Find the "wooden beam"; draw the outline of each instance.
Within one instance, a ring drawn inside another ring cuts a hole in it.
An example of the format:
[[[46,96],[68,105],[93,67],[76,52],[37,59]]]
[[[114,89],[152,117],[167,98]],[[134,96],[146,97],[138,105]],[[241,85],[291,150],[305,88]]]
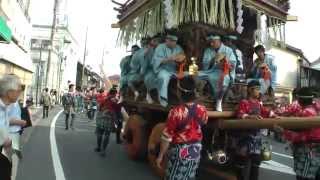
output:
[[[120,28],[120,25],[117,23],[113,23],[112,25],[111,23],[111,28]]]
[[[236,115],[235,111],[225,111],[221,112],[215,111],[208,111],[207,114],[208,112],[208,116],[209,118],[214,120],[215,119],[219,118],[219,119],[223,118],[223,119],[227,118],[231,119],[229,118],[234,118]]]
[[[230,120],[230,119],[211,121],[211,123],[213,127],[217,127],[223,129],[239,129],[237,130],[244,129],[272,129],[274,125],[278,125],[286,129],[302,129],[319,128],[320,126],[320,116],[317,117],[305,118],[293,117],[283,117],[279,119],[270,118],[266,119],[259,120],[249,119],[236,119]]]
[[[285,20],[290,21],[298,21],[298,16],[287,15],[287,19]]]
[[[126,25],[130,22],[132,21],[141,14],[152,7],[156,4],[162,2],[159,0],[139,0],[134,4],[125,12],[119,21],[118,24],[122,27]]]
[[[126,4],[122,4],[116,1],[112,0],[112,4],[113,3],[122,7]]]
[[[286,12],[280,8],[273,4],[265,0],[243,0],[244,6],[251,7],[254,9],[259,10],[263,12],[267,15],[272,17],[276,17],[284,21],[286,21],[287,17],[287,12]]]

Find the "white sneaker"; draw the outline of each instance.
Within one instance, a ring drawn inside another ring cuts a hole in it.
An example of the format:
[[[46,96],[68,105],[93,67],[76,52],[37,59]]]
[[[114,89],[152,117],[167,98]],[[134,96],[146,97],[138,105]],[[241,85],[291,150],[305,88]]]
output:
[[[159,96],[159,101],[161,106],[166,107],[168,106],[168,102],[167,101],[163,99]]]
[[[135,98],[134,96],[134,101],[138,101],[137,100],[139,96],[139,92],[137,91],[135,91],[134,94]]]
[[[216,105],[216,111],[220,112],[224,111],[222,109],[222,100],[217,100]]]
[[[146,98],[147,103],[149,104],[153,104],[153,100],[150,95],[151,94],[147,93]]]

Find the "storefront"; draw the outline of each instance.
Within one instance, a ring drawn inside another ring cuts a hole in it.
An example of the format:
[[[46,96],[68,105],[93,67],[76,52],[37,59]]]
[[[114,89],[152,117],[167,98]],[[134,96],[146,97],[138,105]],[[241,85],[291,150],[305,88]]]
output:
[[[30,92],[30,86],[32,81],[32,77],[33,69],[29,53],[23,50],[13,41],[12,32],[3,17],[0,17],[0,78],[5,74],[15,74],[19,77],[26,88],[21,98],[25,99],[28,93],[29,94]]]

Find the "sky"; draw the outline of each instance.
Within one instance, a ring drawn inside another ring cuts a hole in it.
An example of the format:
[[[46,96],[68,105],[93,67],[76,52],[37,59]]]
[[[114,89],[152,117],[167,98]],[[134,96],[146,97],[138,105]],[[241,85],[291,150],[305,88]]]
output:
[[[69,26],[71,31],[82,45],[80,49],[82,55],[83,53],[86,27],[88,26],[88,50],[87,63],[97,72],[99,72],[99,65],[102,61],[102,55],[105,48],[104,63],[104,68],[107,75],[119,74],[120,70],[119,65],[121,58],[128,54],[125,47],[118,47],[116,43],[119,29],[112,29],[111,24],[117,22],[117,12],[113,10],[114,4],[109,0],[67,0],[67,9],[69,16]],[[291,0],[291,8],[288,14],[298,16],[298,22],[288,22],[286,26],[286,43],[300,49],[302,49],[305,55],[311,62],[320,57],[320,55],[317,44],[320,40],[320,36],[318,35],[320,24],[316,17],[320,17],[320,12],[318,8],[320,5],[320,0],[310,0],[306,1],[298,0]],[[53,0],[32,0],[40,7],[41,12],[45,12],[45,7],[51,9]],[[37,16],[38,19],[46,18],[41,16]],[[127,0],[116,0],[119,2],[123,2]]]
[[[289,14],[293,15],[298,16],[298,22],[288,22],[286,26],[286,38],[287,43],[302,50],[310,62],[317,60],[320,56],[320,49],[319,45],[320,39],[319,33],[320,27],[320,22],[318,18],[320,17],[320,13],[319,9],[320,5],[320,0],[291,0],[291,8]]]

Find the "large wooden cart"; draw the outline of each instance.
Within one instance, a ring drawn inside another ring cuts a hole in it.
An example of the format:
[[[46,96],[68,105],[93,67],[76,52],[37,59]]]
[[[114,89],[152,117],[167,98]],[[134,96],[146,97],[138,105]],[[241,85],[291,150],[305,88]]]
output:
[[[120,42],[126,46],[142,37],[159,33],[164,33],[166,29],[171,28],[176,30],[180,39],[178,43],[184,48],[188,60],[194,56],[201,60],[203,51],[206,46],[206,35],[209,33],[215,33],[220,35],[233,34],[238,35],[240,39],[237,45],[242,51],[244,55],[244,63],[247,70],[252,65],[253,51],[253,47],[256,42],[265,43],[265,39],[268,39],[268,43],[272,43],[272,38],[263,36],[264,30],[271,36],[283,42],[285,38],[284,31],[284,26],[287,20],[289,4],[289,0],[129,0],[124,4],[116,3],[119,7],[114,9],[119,12],[118,19],[118,23],[111,25],[115,28],[120,28]],[[134,101],[130,95],[125,98],[124,104],[126,109],[130,115],[125,127],[124,134],[126,141],[125,147],[131,159],[143,159],[147,157],[151,165],[159,175],[163,175],[163,169],[157,169],[154,163],[159,147],[160,139],[160,135],[167,117],[169,107],[165,108],[157,104],[149,104],[142,100]],[[215,130],[226,132],[236,131],[240,129],[250,129],[271,128],[274,124],[278,124],[286,128],[308,128],[320,126],[320,118],[304,119],[295,118],[255,120],[240,120],[235,118],[235,109],[237,105],[237,101],[224,103],[224,112],[217,112],[213,111],[212,102],[205,100],[207,98],[199,98],[199,103],[205,104],[209,111],[209,123],[207,126],[204,138],[204,148],[212,145],[212,135]],[[221,179],[237,179],[229,168],[223,168],[216,164],[203,160],[199,171],[204,180],[208,176],[211,180],[218,176]],[[266,25],[267,29],[262,29],[260,21],[262,15],[265,15]],[[196,63],[201,67],[201,62]],[[167,3],[171,3],[169,8]],[[174,84],[170,89],[174,89]],[[272,101],[268,104],[272,106]]]

